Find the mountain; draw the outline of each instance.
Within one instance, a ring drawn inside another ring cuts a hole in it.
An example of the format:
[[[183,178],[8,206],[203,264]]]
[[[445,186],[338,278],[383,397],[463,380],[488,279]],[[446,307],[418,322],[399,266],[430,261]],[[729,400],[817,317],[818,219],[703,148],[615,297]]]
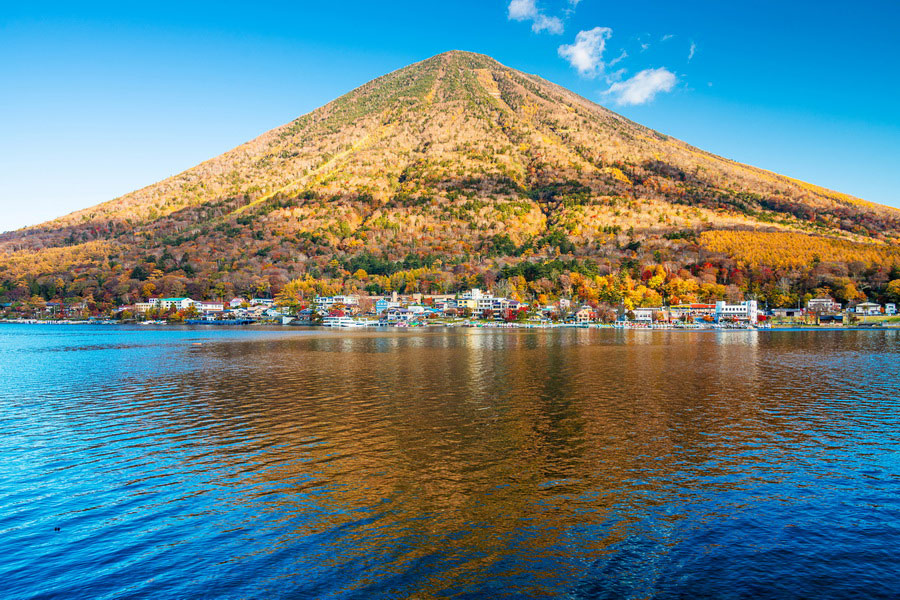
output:
[[[664,272],[657,292],[663,300],[745,294],[786,302],[795,296],[822,292],[883,294],[899,263],[900,211],[716,156],[633,122],[542,78],[511,69],[484,55],[453,50],[380,77],[314,111],[187,171],[113,200],[43,224],[0,235],[0,299],[85,297],[102,305],[124,304],[158,293],[211,297],[236,293],[276,293],[293,280],[304,280],[311,291],[454,290],[474,284],[520,286],[522,295],[569,293],[571,272],[592,280],[614,274],[646,283],[648,272]],[[674,280],[695,282],[696,292],[672,294]]]

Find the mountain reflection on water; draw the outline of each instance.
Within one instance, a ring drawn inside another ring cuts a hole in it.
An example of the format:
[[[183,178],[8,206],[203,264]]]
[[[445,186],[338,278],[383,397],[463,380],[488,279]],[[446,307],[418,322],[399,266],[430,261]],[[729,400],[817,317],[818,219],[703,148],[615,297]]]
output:
[[[900,333],[894,331],[724,332],[565,330],[354,332],[0,325],[0,558],[5,598],[375,598],[379,597],[758,598],[898,598],[900,531]]]

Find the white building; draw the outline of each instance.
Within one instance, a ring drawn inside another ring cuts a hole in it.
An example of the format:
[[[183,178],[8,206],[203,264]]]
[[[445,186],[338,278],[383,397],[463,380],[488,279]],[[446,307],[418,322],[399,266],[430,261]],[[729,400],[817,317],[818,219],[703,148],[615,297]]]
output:
[[[405,323],[407,324],[415,320],[415,318],[423,313],[414,312],[406,308],[388,308],[382,315],[380,322],[386,324],[396,324]]]
[[[494,297],[492,294],[483,292],[478,288],[473,288],[461,294],[454,301],[455,308],[462,309],[468,309],[474,312],[479,313],[485,310],[491,310]]]
[[[887,303],[885,306],[885,314],[888,315],[896,315],[897,313],[897,308],[895,303]]]
[[[635,308],[631,311],[634,315],[634,321],[637,322],[649,323],[653,322],[653,318],[654,314],[665,312],[664,309],[660,307],[652,308],[638,307],[640,308]]]
[[[223,312],[225,306],[223,302],[217,302],[198,301],[194,305],[197,310],[202,313],[215,312]]]
[[[746,321],[754,324],[758,322],[758,306],[756,300],[750,300],[735,304],[728,304],[724,301],[717,301],[715,307],[715,313],[716,321],[727,320],[731,320]]]
[[[342,296],[321,297],[321,296],[315,298],[314,302],[317,312],[321,313],[325,313],[332,309],[335,305],[342,305],[346,307],[358,306],[358,298],[354,296]]]
[[[196,303],[191,298],[180,297],[178,298],[149,298],[147,302],[135,303],[135,310],[142,312],[146,312],[152,309],[160,309],[166,311],[173,308],[177,310],[185,310]]]
[[[859,315],[868,316],[881,315],[881,307],[879,304],[870,302],[862,302],[864,303],[857,304],[855,308],[855,313]]]
[[[841,305],[832,298],[830,297],[822,297],[809,300],[807,304],[807,309],[811,312],[815,312],[834,313],[841,312]]]
[[[239,308],[245,303],[247,303],[246,299],[240,297],[236,297],[231,299],[229,303],[230,308],[234,309]]]

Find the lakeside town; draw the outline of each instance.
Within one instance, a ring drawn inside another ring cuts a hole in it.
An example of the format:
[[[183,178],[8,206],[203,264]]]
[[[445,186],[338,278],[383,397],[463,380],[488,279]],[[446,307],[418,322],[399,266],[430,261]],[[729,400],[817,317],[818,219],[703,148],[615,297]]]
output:
[[[499,296],[476,287],[457,294],[435,295],[394,293],[380,296],[345,295],[316,296],[305,302],[285,304],[276,298],[236,297],[226,300],[197,300],[187,297],[150,297],[147,301],[117,308],[106,314],[90,314],[83,303],[48,302],[35,314],[16,316],[13,305],[2,305],[3,322],[34,323],[87,323],[160,325],[174,323],[197,325],[232,325],[265,324],[336,327],[414,327],[437,326],[510,327],[573,327],[674,328],[700,329],[707,328],[758,328],[814,326],[900,326],[896,303],[879,304],[867,301],[845,306],[830,297],[810,298],[803,307],[768,309],[752,299],[733,303],[723,301],[651,307],[622,305],[581,304],[562,298],[543,304]]]

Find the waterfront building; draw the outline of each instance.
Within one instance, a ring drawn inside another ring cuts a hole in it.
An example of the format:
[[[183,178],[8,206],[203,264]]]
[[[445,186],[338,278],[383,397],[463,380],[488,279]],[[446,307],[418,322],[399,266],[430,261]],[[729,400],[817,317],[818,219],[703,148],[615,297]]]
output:
[[[669,309],[669,313],[672,319],[678,320],[690,317],[695,319],[714,320],[716,313],[716,304],[707,304],[695,303],[693,304],[687,304],[671,306]]]
[[[573,316],[576,323],[582,324],[590,322],[596,320],[596,315],[592,307],[585,305],[575,312]]]
[[[194,305],[198,311],[202,313],[223,312],[225,306],[223,302],[198,301]]]
[[[171,298],[161,298],[157,300],[156,306],[163,310],[171,310],[169,309],[183,310],[187,309],[194,305],[195,301],[190,298],[184,297],[173,297]]]
[[[772,317],[784,318],[788,318],[803,317],[805,313],[803,309],[795,307],[787,307],[783,308],[775,308],[771,310]],[[818,312],[816,311],[810,311],[813,312]]]
[[[758,306],[756,300],[750,300],[735,304],[729,304],[724,301],[718,301],[715,305],[715,315],[716,321],[726,320],[745,321],[754,324],[758,322]]]
[[[483,292],[478,288],[473,288],[461,294],[454,300],[455,308],[460,309],[468,309],[473,312],[480,315],[484,310],[492,310],[492,305],[494,298],[492,294]]]
[[[424,312],[415,312],[406,308],[395,307],[387,309],[381,317],[380,322],[384,324],[408,324],[412,322]]]
[[[807,308],[810,312],[827,313],[836,313],[841,312],[841,305],[829,296],[811,299],[807,303]]]
[[[880,305],[876,303],[868,302],[863,302],[856,305],[854,312],[858,315],[869,316],[880,315],[882,311]]]
[[[665,314],[665,309],[661,307],[639,307],[633,309],[631,312],[633,313],[635,322],[652,323],[654,319],[654,315],[661,314],[659,313]]]
[[[400,302],[392,300],[388,300],[384,298],[379,298],[375,303],[375,313],[379,315],[390,308],[396,308],[400,307]]]
[[[325,297],[319,296],[315,298],[314,303],[317,311],[321,313],[325,313],[338,304],[348,308],[358,306],[358,298],[355,296],[340,295],[336,296]]]
[[[885,313],[886,315],[890,315],[892,316],[897,314],[897,308],[895,303],[887,303],[885,306]]]

